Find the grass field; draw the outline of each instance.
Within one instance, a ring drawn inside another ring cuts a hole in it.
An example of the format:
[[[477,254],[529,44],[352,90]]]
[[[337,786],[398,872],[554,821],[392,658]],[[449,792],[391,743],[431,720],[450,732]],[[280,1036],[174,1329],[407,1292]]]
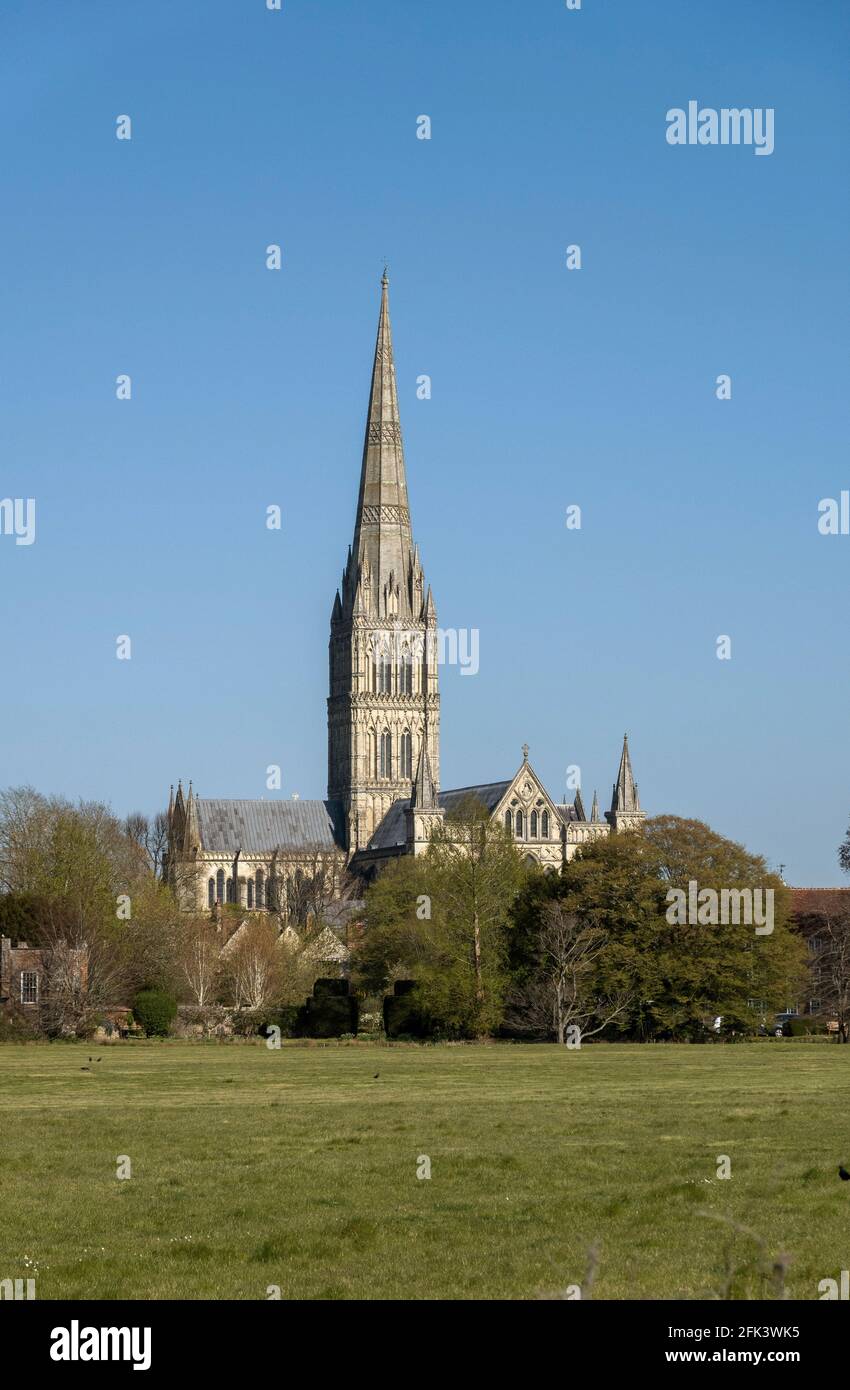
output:
[[[850,1185],[838,1181],[837,1164],[850,1161],[850,1048],[783,1041],[737,1046],[587,1046],[579,1052],[548,1046],[286,1046],[166,1043],[5,1045],[0,1048],[0,1278],[36,1276],[37,1298],[266,1298],[268,1285],[279,1285],[282,1298],[531,1298],[553,1296],[584,1277],[589,1247],[600,1246],[593,1298],[713,1298],[725,1287],[727,1258],[734,1269],[733,1296],[764,1297],[763,1258],[788,1253],[788,1296],[814,1300],[819,1280],[850,1266]],[[731,1180],[715,1176],[719,1154],[732,1158]],[[130,1156],[132,1178],[116,1179],[118,1155]],[[419,1155],[431,1158],[431,1180],[416,1178]],[[765,1242],[764,1250],[725,1220],[744,1226]]]

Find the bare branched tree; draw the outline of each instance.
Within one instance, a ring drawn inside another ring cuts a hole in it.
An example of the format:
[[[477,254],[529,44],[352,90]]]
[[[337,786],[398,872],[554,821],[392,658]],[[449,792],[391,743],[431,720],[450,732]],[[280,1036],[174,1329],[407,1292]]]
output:
[[[223,949],[221,959],[223,985],[236,1008],[257,1009],[262,1008],[275,1001],[280,991],[283,966],[283,952],[276,923],[266,915],[249,918],[244,922]]]
[[[850,1033],[850,913],[827,914],[818,928],[817,936],[809,939],[817,947],[813,952],[813,962],[815,986],[820,996],[821,1007],[824,1012],[832,1015],[837,1020],[839,1041],[847,1044]]]
[[[143,850],[152,873],[156,876],[160,876],[168,844],[168,816],[163,812],[157,812],[152,819],[137,810],[127,815],[123,824],[127,836]]]
[[[222,939],[215,922],[207,915],[189,915],[181,924],[179,949],[181,973],[194,1003],[202,1007],[214,1000],[219,971]]]
[[[547,904],[542,914],[537,945],[538,967],[524,988],[514,996],[509,1015],[510,1023],[523,1031],[553,1035],[559,1044],[564,1044],[570,1027],[576,1027],[581,1038],[592,1037],[628,1010],[633,997],[626,993],[610,996],[601,996],[595,988],[596,964],[607,943],[606,932],[583,920],[557,901]]]

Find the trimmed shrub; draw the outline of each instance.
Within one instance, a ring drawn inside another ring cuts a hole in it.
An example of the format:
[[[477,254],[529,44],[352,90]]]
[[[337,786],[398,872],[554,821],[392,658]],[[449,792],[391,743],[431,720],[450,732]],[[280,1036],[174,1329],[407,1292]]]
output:
[[[318,999],[324,997],[349,997],[349,981],[344,978],[320,978],[315,981],[313,988],[313,998]]]
[[[316,981],[313,995],[299,1011],[296,1026],[297,1036],[311,1038],[328,1038],[357,1033],[359,1010],[357,998],[350,994],[348,981],[344,980]],[[318,986],[330,984],[334,986],[333,992],[319,990]],[[345,994],[340,990],[340,985],[344,987]]]
[[[393,995],[385,997],[383,1004],[384,1027],[387,1038],[402,1039],[419,1039],[432,1036],[434,1030],[430,1018],[419,1006],[415,992],[416,980],[401,980],[395,982]]]
[[[132,1007],[133,1015],[147,1036],[168,1036],[171,1024],[177,1015],[177,1002],[162,990],[150,989],[141,991],[136,997]]]
[[[258,1028],[258,1034],[265,1038],[271,1036],[271,1026],[279,1027],[281,1037],[288,1038],[295,1036],[301,1009],[297,1006],[287,1005],[265,1012],[263,1021]]]

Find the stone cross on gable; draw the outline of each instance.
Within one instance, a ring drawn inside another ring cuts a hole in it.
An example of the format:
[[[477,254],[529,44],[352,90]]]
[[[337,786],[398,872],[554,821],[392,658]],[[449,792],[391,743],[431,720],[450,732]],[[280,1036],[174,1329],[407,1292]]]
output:
[[[523,761],[525,764],[528,760],[529,746],[526,742],[522,745]]]

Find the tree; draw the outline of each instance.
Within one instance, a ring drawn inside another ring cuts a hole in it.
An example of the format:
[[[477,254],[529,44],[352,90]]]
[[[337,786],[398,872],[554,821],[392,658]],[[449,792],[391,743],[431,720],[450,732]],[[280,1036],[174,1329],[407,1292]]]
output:
[[[841,1043],[847,1043],[850,1032],[850,912],[825,914],[818,926],[817,937],[809,939],[819,944],[813,955],[814,973],[822,1011],[835,1017],[838,1025],[838,1038]]]
[[[157,812],[152,819],[141,812],[136,811],[127,815],[123,823],[125,832],[130,839],[141,848],[145,855],[151,871],[157,877],[161,875],[168,846],[168,816],[163,812]]]
[[[569,1027],[577,1028],[580,1038],[592,1037],[627,1012],[633,1000],[626,991],[612,998],[600,996],[597,988],[601,959],[608,942],[605,931],[584,921],[566,908],[563,902],[555,900],[545,904],[540,915],[535,948],[535,966],[513,997],[508,1021],[520,1031],[552,1036],[563,1046]]]
[[[282,948],[276,923],[265,914],[249,917],[237,930],[221,951],[222,980],[232,1002],[237,1008],[260,1009],[278,1001],[283,972]]]
[[[188,988],[192,1003],[202,1007],[214,1000],[219,971],[222,940],[215,922],[208,916],[193,914],[187,916],[181,921],[178,951],[180,970],[184,986]]]
[[[838,854],[839,864],[843,871],[850,873],[850,828],[849,826],[844,840],[839,847]]]
[[[506,970],[509,912],[527,872],[506,829],[493,823],[487,808],[470,796],[436,829],[425,855],[402,859],[388,869],[367,892],[365,933],[355,955],[355,977],[367,991],[386,988],[395,978],[415,978],[417,1006],[441,1031],[462,1036],[482,1036],[494,1031],[502,1020],[509,981]]]
[[[14,788],[0,794],[0,875],[7,892],[28,904],[31,944],[46,951],[49,1006],[42,1011],[48,1029],[83,1031],[102,1007],[124,1001],[141,984],[168,984],[174,965],[172,940],[177,915],[172,895],[152,877],[145,855],[107,806],[87,801],[74,805],[62,798],[46,797],[30,788]],[[86,971],[77,969],[81,952],[87,957]]]
[[[602,930],[607,944],[596,956],[593,990],[599,999],[618,1000],[628,994],[632,1003],[613,1020],[617,1031],[637,1039],[705,1037],[715,1016],[722,1015],[732,1029],[753,1030],[767,1009],[782,1010],[798,994],[804,979],[804,947],[789,925],[789,895],[779,879],[769,873],[764,860],[697,821],[663,816],[647,822],[643,829],[603,838],[583,848],[558,877],[532,881],[515,906],[510,968],[520,987],[533,979],[541,917],[547,899],[560,900],[584,925]],[[770,889],[774,895],[773,933],[759,936],[746,921],[670,921],[668,890],[687,890],[693,880],[700,890]]]

